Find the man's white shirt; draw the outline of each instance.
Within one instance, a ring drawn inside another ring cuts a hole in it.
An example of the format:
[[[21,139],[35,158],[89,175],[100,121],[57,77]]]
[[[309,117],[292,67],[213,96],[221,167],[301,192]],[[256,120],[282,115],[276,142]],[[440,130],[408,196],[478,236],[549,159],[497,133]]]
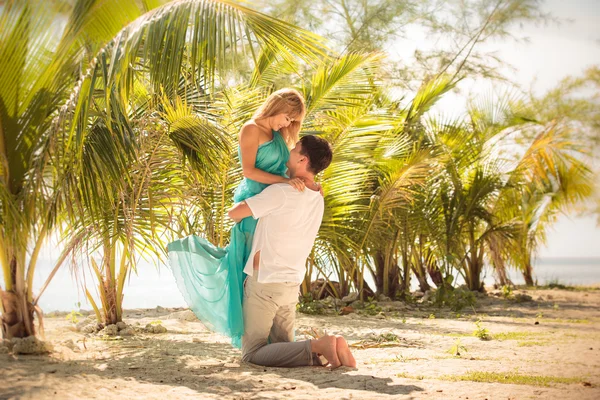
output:
[[[245,274],[253,276],[253,260],[256,252],[260,251],[260,261],[258,274],[258,282],[263,283],[290,282],[302,283],[305,273],[305,264],[312,248],[323,217],[324,207],[323,197],[320,193],[306,188],[302,193],[288,184],[273,184],[264,189],[261,193],[245,200],[251,211],[254,218],[259,220],[254,235],[250,256],[244,269]]]

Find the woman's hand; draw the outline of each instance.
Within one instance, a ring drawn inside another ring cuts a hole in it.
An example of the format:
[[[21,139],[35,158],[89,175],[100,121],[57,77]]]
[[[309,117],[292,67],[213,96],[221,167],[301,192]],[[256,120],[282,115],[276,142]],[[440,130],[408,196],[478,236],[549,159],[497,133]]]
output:
[[[298,178],[287,179],[287,183],[292,186],[297,190],[300,191],[304,191],[305,187],[306,186],[304,181],[302,179]]]

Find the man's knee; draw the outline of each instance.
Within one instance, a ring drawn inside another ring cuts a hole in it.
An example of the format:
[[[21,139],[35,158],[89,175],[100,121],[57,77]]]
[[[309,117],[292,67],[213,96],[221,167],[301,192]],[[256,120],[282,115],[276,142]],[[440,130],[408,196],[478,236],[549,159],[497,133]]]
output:
[[[246,352],[242,352],[242,362],[256,364],[254,365],[269,366],[265,362],[261,357],[256,357],[256,355],[260,349],[261,348],[259,348],[252,351]]]
[[[267,338],[258,340],[251,340],[247,336],[246,340],[246,344],[243,337],[242,342],[242,362],[252,362],[253,355],[260,349],[268,344]]]
[[[252,355],[253,353],[246,352],[242,352],[242,359],[241,357],[242,362],[251,362]]]

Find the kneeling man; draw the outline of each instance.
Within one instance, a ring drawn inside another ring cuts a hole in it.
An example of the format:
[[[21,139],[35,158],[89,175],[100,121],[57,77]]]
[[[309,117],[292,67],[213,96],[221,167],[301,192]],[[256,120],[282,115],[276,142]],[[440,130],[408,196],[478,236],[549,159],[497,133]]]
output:
[[[302,137],[291,152],[287,165],[289,177],[302,179],[307,187],[304,191],[298,191],[288,184],[274,184],[264,189],[261,193],[238,204],[229,211],[229,216],[237,222],[249,216],[259,219],[254,236],[251,253],[244,271],[248,276],[244,285],[244,300],[243,304],[244,332],[242,339],[242,361],[265,366],[284,367],[323,365],[318,354],[323,355],[332,369],[342,365],[356,367],[356,362],[344,338],[340,336],[325,336],[316,340],[294,342],[294,325],[299,289],[306,272],[305,264],[313,246],[324,213],[324,200],[314,179],[317,174],[329,166],[332,158],[331,146],[324,139],[310,135]]]

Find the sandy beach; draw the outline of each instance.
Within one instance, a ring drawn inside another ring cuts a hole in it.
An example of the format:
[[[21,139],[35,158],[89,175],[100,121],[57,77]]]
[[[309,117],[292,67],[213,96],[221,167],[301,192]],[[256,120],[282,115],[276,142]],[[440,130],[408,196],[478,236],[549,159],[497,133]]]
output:
[[[209,399],[551,399],[600,399],[600,288],[579,288],[568,290],[556,289],[516,290],[508,300],[497,292],[477,298],[477,306],[456,312],[426,304],[394,302],[373,303],[369,309],[337,317],[331,309],[327,315],[309,315],[298,313],[296,329],[298,339],[306,338],[311,327],[346,336],[353,350],[359,366],[355,369],[343,367],[332,371],[324,367],[285,368],[266,368],[240,362],[240,351],[231,347],[226,338],[212,333],[183,309],[126,310],[124,321],[138,332],[130,336],[103,336],[80,333],[64,313],[47,314],[45,320],[45,337],[55,349],[48,355],[12,354],[5,346],[0,352],[0,399],[93,399],[100,398],[181,399],[186,398]],[[147,333],[142,330],[147,324],[165,326],[167,333]],[[476,329],[491,336],[491,340],[482,340],[473,334]],[[517,302],[514,295],[529,295],[533,300]]]

